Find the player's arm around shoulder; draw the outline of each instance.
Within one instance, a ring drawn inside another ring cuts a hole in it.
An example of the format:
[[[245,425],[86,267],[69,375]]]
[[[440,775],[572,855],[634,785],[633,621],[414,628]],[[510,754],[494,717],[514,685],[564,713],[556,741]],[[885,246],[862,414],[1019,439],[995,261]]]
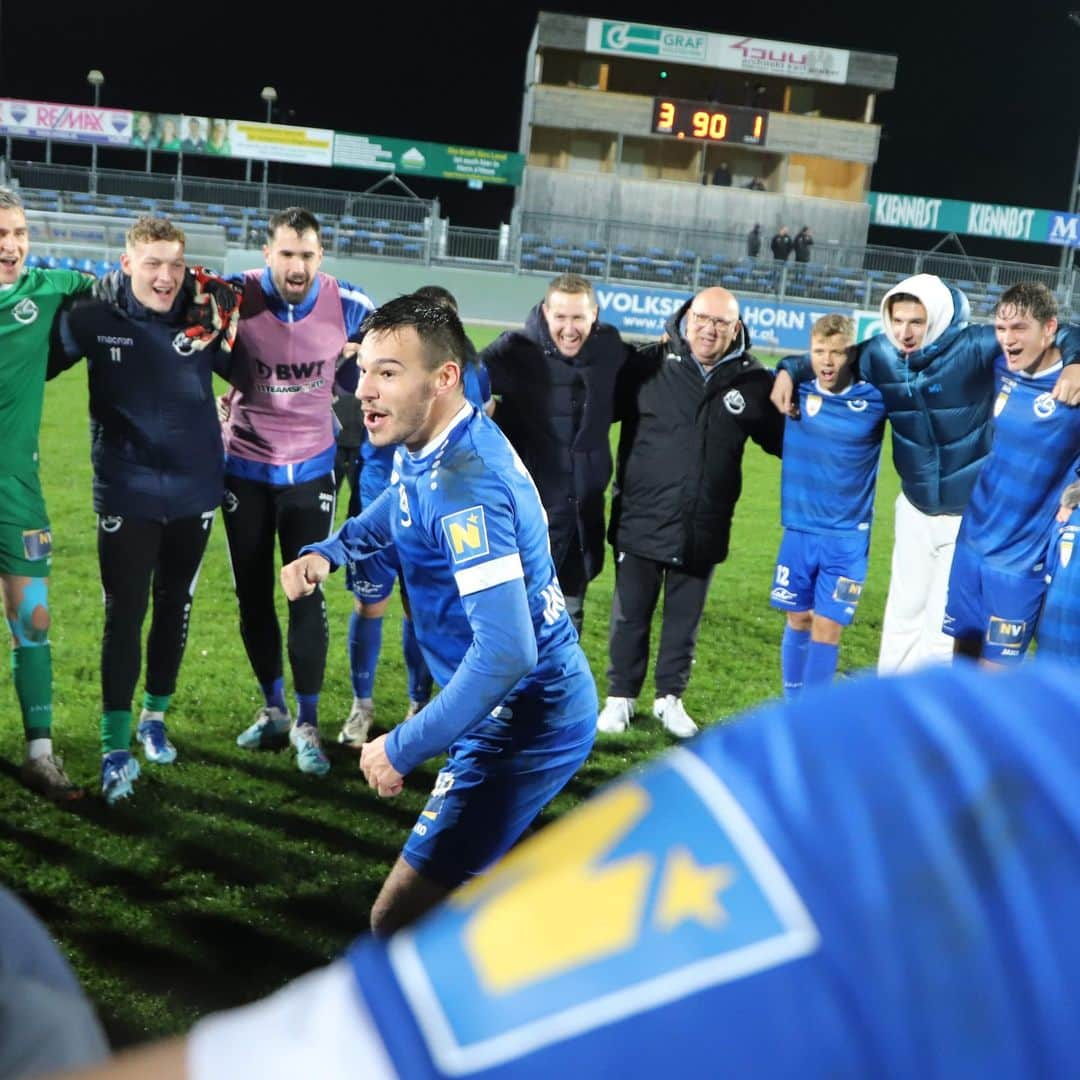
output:
[[[46,370],[46,379],[50,380],[72,367],[85,356],[86,352],[75,330],[73,317],[81,306],[99,303],[86,296],[81,297],[70,297],[63,303],[54,320],[50,331],[48,356]]]
[[[1063,364],[1063,369],[1051,393],[1053,398],[1073,407],[1080,405],[1080,326],[1072,323],[1064,323],[1059,326],[1055,339],[1055,345],[1061,353]]]

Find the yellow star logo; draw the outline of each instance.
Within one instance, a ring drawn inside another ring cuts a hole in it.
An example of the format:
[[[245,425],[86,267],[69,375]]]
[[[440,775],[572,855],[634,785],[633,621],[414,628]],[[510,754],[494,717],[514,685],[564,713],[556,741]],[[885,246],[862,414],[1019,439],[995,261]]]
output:
[[[729,865],[702,866],[696,862],[691,852],[683,845],[670,852],[665,864],[659,898],[654,911],[654,924],[659,930],[669,932],[686,920],[693,919],[707,927],[718,928],[728,921],[729,915],[717,896],[732,885],[736,875]]]

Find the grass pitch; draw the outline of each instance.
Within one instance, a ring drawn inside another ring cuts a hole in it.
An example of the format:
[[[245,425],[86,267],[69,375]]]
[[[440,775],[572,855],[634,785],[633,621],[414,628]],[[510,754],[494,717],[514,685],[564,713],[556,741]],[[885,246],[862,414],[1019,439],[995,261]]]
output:
[[[424,802],[438,763],[411,774],[400,798],[381,801],[368,792],[354,756],[331,742],[351,703],[345,640],[351,600],[339,575],[326,588],[332,642],[320,712],[334,768],[326,779],[301,775],[290,753],[257,754],[237,749],[234,736],[248,724],[261,701],[240,640],[221,523],[216,521],[194,602],[187,653],[168,720],[180,761],[169,768],[146,765],[133,799],[108,810],[97,795],[99,670],[102,608],[91,497],[85,374],[77,367],[48,386],[42,440],[43,480],[53,526],[55,555],[51,590],[56,716],[54,737],[72,778],[87,785],[91,795],[68,808],[57,808],[23,790],[16,776],[24,745],[11,679],[0,680],[0,704],[7,719],[0,731],[0,880],[25,898],[49,926],[80,976],[117,1047],[183,1030],[208,1011],[252,1000],[332,957],[366,926],[370,904]],[[684,702],[702,724],[716,723],[779,693],[779,644],[783,619],[767,602],[779,538],[779,462],[748,445],[729,561],[717,568],[701,629],[695,671]],[[856,624],[846,632],[841,650],[841,671],[868,667],[875,659],[887,581],[896,480],[887,460],[881,476],[869,575]],[[642,715],[625,737],[601,737],[583,771],[543,816],[548,820],[566,811],[600,784],[666,748],[671,740],[651,718],[652,682],[639,699]],[[400,610],[395,601],[385,622],[383,655],[376,686],[377,716],[385,727],[401,719],[407,704],[400,640]],[[583,644],[604,698],[611,561],[589,590]],[[497,331],[473,326],[473,339],[482,347]]]

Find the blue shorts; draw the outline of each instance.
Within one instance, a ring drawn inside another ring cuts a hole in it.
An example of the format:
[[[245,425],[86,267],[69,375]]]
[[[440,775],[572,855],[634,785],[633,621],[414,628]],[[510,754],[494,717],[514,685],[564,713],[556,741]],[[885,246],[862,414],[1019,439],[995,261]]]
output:
[[[545,806],[561,791],[587,758],[595,737],[598,708],[594,681],[583,661],[582,670],[567,677],[576,684],[555,708],[525,695],[510,699],[495,712],[512,709],[512,719],[486,722],[481,729],[454,743],[429,798],[401,852],[408,865],[428,879],[452,889],[485,869],[513,846]]]
[[[370,556],[346,564],[345,585],[362,603],[373,604],[384,600],[390,596],[400,571],[400,566],[395,545],[390,546]]]
[[[798,612],[812,611],[847,627],[853,620],[866,576],[869,533],[818,534],[789,528],[785,530],[778,555],[770,598],[771,606],[783,611]]]
[[[400,567],[395,547],[391,546],[364,559],[346,565],[345,586],[361,603],[374,604],[389,598],[400,572]],[[390,462],[377,457],[365,462],[361,476],[360,505],[365,508],[381,495],[389,483]]]
[[[957,639],[982,640],[981,657],[1002,664],[1017,663],[1024,655],[1032,639],[1047,587],[1044,573],[1015,574],[1003,571],[987,564],[983,556],[967,545],[957,543],[950,574],[943,632]]]

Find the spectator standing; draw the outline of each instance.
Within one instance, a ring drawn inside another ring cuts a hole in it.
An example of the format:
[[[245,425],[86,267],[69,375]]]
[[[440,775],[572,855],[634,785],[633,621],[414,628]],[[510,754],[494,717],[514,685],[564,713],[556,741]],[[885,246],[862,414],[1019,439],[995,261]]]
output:
[[[785,261],[790,257],[793,247],[793,241],[786,226],[780,226],[779,230],[771,239],[771,249],[775,259],[781,261]]]
[[[747,236],[747,255],[752,258],[756,258],[760,253],[762,244],[761,227],[760,223],[755,223],[750,230]]]
[[[721,163],[713,172],[712,182],[713,186],[732,187],[732,177],[727,161]]]
[[[800,231],[796,236],[793,242],[795,261],[801,263],[806,263],[810,261],[811,249],[814,243],[813,237],[809,226],[804,225]]]

